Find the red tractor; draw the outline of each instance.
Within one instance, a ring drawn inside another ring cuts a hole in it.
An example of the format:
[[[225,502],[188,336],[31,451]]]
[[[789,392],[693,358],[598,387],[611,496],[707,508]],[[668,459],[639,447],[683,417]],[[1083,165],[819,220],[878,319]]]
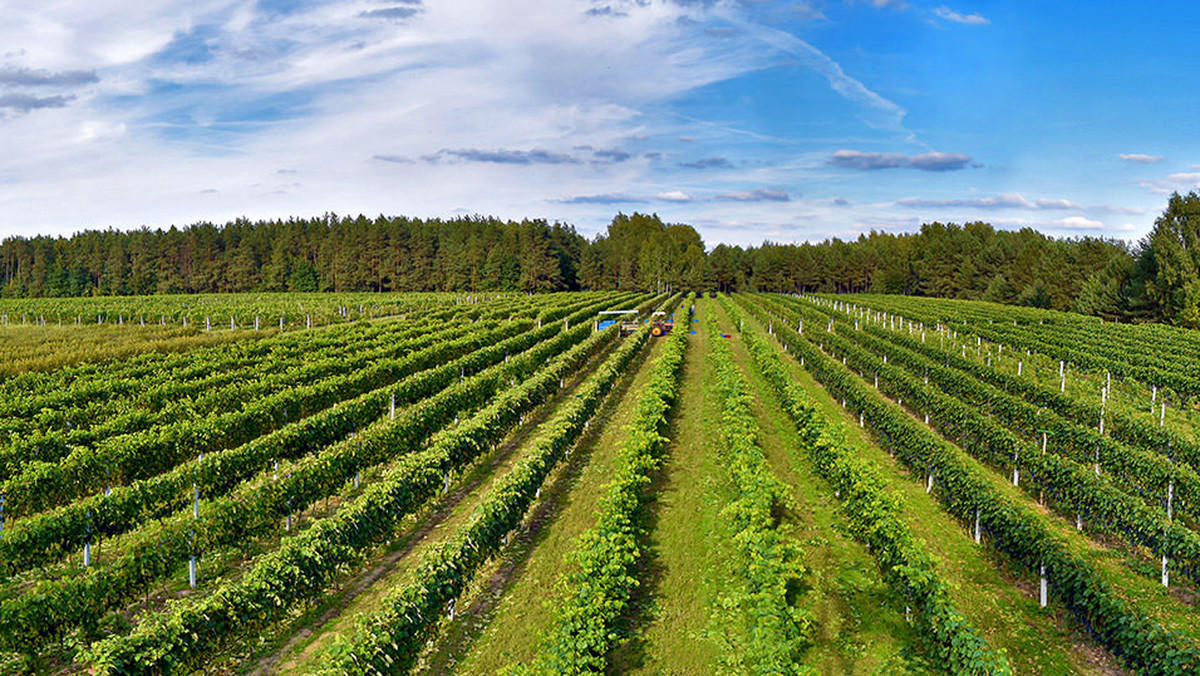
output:
[[[665,335],[670,334],[674,327],[673,316],[667,316],[666,312],[657,311],[652,314],[650,321],[651,323],[651,336],[658,337]]]

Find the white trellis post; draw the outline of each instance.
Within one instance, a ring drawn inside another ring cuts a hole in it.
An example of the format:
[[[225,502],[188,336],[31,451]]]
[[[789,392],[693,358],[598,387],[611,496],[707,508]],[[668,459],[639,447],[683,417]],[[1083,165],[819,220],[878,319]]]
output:
[[[1044,562],[1040,564],[1039,599],[1040,607],[1046,607],[1048,604],[1048,582]]]
[[[87,536],[84,547],[84,567],[90,567],[91,561],[91,555],[92,519],[92,513],[89,509],[88,514]]]
[[[1168,525],[1173,521],[1173,504],[1174,480],[1173,477],[1169,480],[1167,503],[1167,517]],[[1170,576],[1169,567],[1169,559],[1165,552],[1162,556],[1161,581],[1162,586],[1169,587],[1169,580]]]

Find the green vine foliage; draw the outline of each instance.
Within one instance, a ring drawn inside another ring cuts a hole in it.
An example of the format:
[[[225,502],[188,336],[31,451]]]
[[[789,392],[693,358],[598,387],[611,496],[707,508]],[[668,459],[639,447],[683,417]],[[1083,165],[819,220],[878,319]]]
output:
[[[903,519],[898,500],[887,492],[885,483],[875,467],[861,458],[845,443],[842,430],[822,415],[816,405],[788,374],[777,354],[752,325],[743,324],[742,335],[756,365],[782,400],[786,411],[795,423],[807,453],[817,470],[837,491],[849,529],[855,538],[867,544],[878,562],[887,583],[899,592],[914,610],[913,619],[919,626],[918,633],[933,662],[945,666],[948,672],[958,674],[1013,674],[1012,667],[1003,652],[992,649],[964,615],[953,606],[946,584],[936,572],[923,543],[913,536]],[[726,305],[736,318],[738,311],[732,305]]]
[[[939,388],[925,386],[921,378],[895,364],[904,358],[888,363],[840,334],[835,323],[835,331],[820,334],[827,347],[846,357],[848,366],[863,372],[878,374],[881,389],[917,410],[929,412],[931,422],[941,433],[981,460],[1010,473],[1015,467],[1025,479],[1023,488],[1029,492],[1044,490],[1046,502],[1068,517],[1080,513],[1094,529],[1108,530],[1135,545],[1146,546],[1158,556],[1170,556],[1174,568],[1193,580],[1200,560],[1200,535],[1168,519],[1164,508],[1123,491],[1118,485],[1130,486],[1132,491],[1148,491],[1146,479],[1158,478],[1161,495],[1166,496],[1166,480],[1173,475],[1183,481],[1189,477],[1182,471],[1173,471],[1164,457],[1132,452],[1113,444],[1100,444],[1102,466],[1110,471],[1097,475],[1086,450],[1074,459],[1066,454],[1044,453],[1031,441],[1022,439],[980,410],[979,400],[996,409],[1006,401],[1003,393],[977,392],[988,387],[959,374],[946,374]],[[1092,432],[1068,425],[1058,429],[1064,435],[1090,436]],[[1036,408],[1025,406],[1026,425],[1036,425]],[[932,378],[944,374],[943,367],[927,363]],[[1005,410],[999,417],[1020,413]],[[818,315],[806,309],[809,317]]]
[[[566,598],[558,608],[558,613],[532,664],[513,666],[514,673],[557,674],[603,673],[607,666],[607,655],[617,640],[616,623],[628,606],[630,594],[640,584],[636,567],[645,553],[639,541],[642,531],[639,521],[651,473],[661,465],[661,451],[667,440],[663,435],[668,413],[679,392],[679,375],[687,346],[687,330],[671,332],[652,367],[648,381],[639,396],[627,437],[618,452],[617,470],[600,501],[596,523],[581,535],[567,558],[572,570],[559,584]]]
[[[375,365],[370,380],[385,385],[354,398],[352,389],[343,393],[351,398],[243,445],[207,455],[203,462],[193,459],[159,475],[114,488],[110,495],[99,494],[10,525],[0,542],[0,568],[6,575],[50,562],[82,547],[89,537],[110,538],[125,532],[149,520],[161,518],[188,505],[194,483],[205,500],[221,496],[274,461],[297,459],[316,452],[377,419],[390,405],[392,396],[401,406],[430,396],[468,376],[537,345],[534,355],[521,363],[536,364],[560,348],[578,341],[588,329],[587,321],[598,308],[613,307],[613,302],[592,301],[567,306],[572,314],[564,316],[575,328],[564,334],[558,321],[563,315],[545,317],[551,323],[532,331],[526,322],[506,322],[495,330],[482,326],[458,340],[432,344],[401,359]],[[614,299],[617,308],[629,307],[638,301],[637,295],[629,294]],[[497,386],[504,378],[478,381],[478,393]],[[509,379],[522,373],[520,364],[508,368]]]
[[[329,517],[320,520],[301,533],[284,541],[278,549],[259,558],[241,579],[221,584],[212,594],[198,601],[174,604],[165,614],[142,621],[130,634],[94,643],[82,658],[101,674],[181,671],[234,632],[253,627],[278,616],[297,603],[320,593],[342,566],[352,562],[390,535],[396,523],[440,492],[447,474],[457,471],[502,438],[516,424],[522,414],[538,405],[613,334],[606,330],[576,346],[520,384],[508,390],[475,415],[444,433],[428,449],[404,455],[376,482]],[[448,411],[438,411],[440,419],[446,420]]]
[[[113,525],[116,516],[125,516],[127,526],[143,525],[123,542],[124,556],[107,566],[92,568],[79,576],[41,582],[29,593],[0,603],[0,644],[17,648],[33,646],[62,634],[85,618],[95,619],[108,608],[131,599],[188,557],[192,551],[210,552],[277,528],[280,519],[332,493],[357,472],[388,460],[400,449],[413,450],[456,415],[482,403],[499,388],[530,373],[550,357],[578,342],[590,327],[581,325],[578,329],[540,343],[533,339],[537,331],[484,348],[494,354],[472,354],[480,365],[503,360],[507,348],[537,346],[516,359],[459,382],[461,370],[438,367],[438,379],[418,377],[397,387],[399,403],[427,393],[429,398],[399,412],[397,422],[382,420],[365,429],[356,439],[332,440],[330,445],[292,447],[294,452],[277,456],[256,447],[252,455],[190,464],[185,470],[166,475],[150,487],[163,489],[160,499],[150,490],[112,493],[127,505],[162,512],[190,499],[191,480],[207,489],[202,521],[194,522],[188,509],[157,522],[144,521],[137,511],[123,515],[97,511],[92,521]],[[239,476],[252,476],[269,465],[271,458],[292,455],[296,461],[280,465],[280,472],[263,475],[223,497],[215,488],[234,487]],[[381,416],[384,398],[377,393],[373,405],[349,408],[360,416],[353,423],[365,424]],[[315,425],[316,431],[330,431],[328,419]]]
[[[888,344],[903,348],[898,355],[913,353],[955,369],[995,388],[990,390],[976,387],[975,391],[985,392],[999,399],[1011,413],[1008,417],[1022,433],[1033,434],[1043,429],[1050,429],[1056,444],[1064,444],[1075,451],[1076,456],[1088,460],[1097,447],[1101,447],[1101,459],[1106,462],[1115,457],[1120,461],[1133,463],[1136,467],[1130,471],[1115,470],[1121,478],[1139,482],[1136,492],[1150,500],[1160,501],[1168,483],[1174,478],[1176,485],[1176,504],[1179,512],[1194,514],[1200,501],[1200,482],[1195,469],[1200,463],[1200,445],[1184,439],[1169,428],[1156,426],[1112,408],[1103,411],[1099,405],[1078,401],[1060,393],[1058,389],[1042,386],[1030,379],[1020,378],[928,343],[924,344],[901,333],[894,333],[873,325],[866,325],[863,330],[876,340],[870,344],[877,346]],[[1012,403],[1017,395],[1030,404],[1045,408],[1047,413],[1030,415],[1028,406]],[[1103,415],[1106,422],[1106,434],[1103,438],[1093,428]],[[905,363],[918,363],[913,359],[906,359]]]
[[[848,407],[863,415],[876,439],[912,470],[935,476],[937,498],[961,521],[972,524],[977,516],[991,546],[1028,571],[1044,565],[1052,596],[1057,597],[1092,635],[1133,669],[1146,674],[1179,674],[1200,671],[1200,651],[1185,638],[1163,628],[1125,599],[1086,561],[1070,552],[1049,530],[1041,518],[1003,495],[961,456],[961,450],[932,433],[846,367],[823,352],[818,344],[832,336],[823,329],[807,329],[802,336],[792,327],[797,326],[799,314],[757,296],[750,303],[751,311],[764,320],[776,317],[775,330],[794,355],[804,358],[809,371],[836,397],[845,397]]]
[[[381,609],[356,619],[356,627],[351,638],[341,637],[323,654],[321,674],[401,673],[410,670],[424,644],[437,633],[446,606],[461,595],[479,568],[503,549],[508,534],[521,523],[548,474],[571,449],[617,379],[647,343],[649,327],[644,327],[623,342],[538,431],[525,457],[494,485],[463,528],[420,560],[411,582],[389,593],[380,602]]]
[[[561,336],[536,345],[517,358],[493,366],[404,411],[395,421],[382,421],[362,435],[287,466],[281,464],[278,481],[268,473],[229,496],[201,506],[205,516],[197,525],[197,546],[202,552],[221,545],[229,546],[257,529],[278,527],[280,517],[343,488],[356,471],[381,463],[392,463],[382,477],[333,516],[319,521],[301,535],[287,540],[281,548],[257,560],[248,575],[239,582],[220,584],[213,595],[196,604],[180,604],[141,623],[131,635],[92,645],[88,655],[113,657],[118,671],[143,662],[167,671],[196,657],[232,631],[251,626],[318,592],[339,566],[351,560],[389,531],[391,525],[440,490],[444,477],[488,447],[526,411],[558,387],[559,381],[585,362],[610,339],[608,331],[590,336],[592,326],[582,321]],[[133,548],[124,566],[107,566],[112,576],[91,579],[125,593],[143,583],[167,571],[174,562],[186,557],[191,520],[184,514],[165,521],[171,535],[142,534],[157,539],[155,548]],[[424,451],[424,439],[462,412],[485,403],[492,394],[523,378],[472,418],[440,436]],[[190,621],[201,621],[196,646],[171,645],[175,632]],[[305,567],[315,576],[299,582],[288,577]],[[197,619],[215,611],[223,620],[215,625]],[[67,598],[74,599],[112,596],[83,591]],[[161,638],[168,647],[161,651],[146,644]],[[271,571],[291,580],[280,589]],[[325,532],[332,542],[310,542]]]
[[[932,326],[941,323],[987,340],[1046,354],[1086,370],[1110,371],[1114,374],[1171,389],[1188,396],[1200,395],[1200,341],[1193,332],[1159,324],[1126,325],[1068,313],[981,303],[893,297],[868,296],[855,299],[870,307],[901,314]]]
[[[809,575],[803,564],[803,553],[777,515],[787,511],[790,500],[785,486],[775,477],[757,440],[759,433],[745,379],[735,363],[730,345],[724,340],[712,340],[708,365],[722,412],[718,421],[720,463],[731,485],[733,498],[720,512],[724,538],[731,543],[734,553],[727,576],[734,584],[719,595],[711,617],[712,634],[723,648],[719,666],[725,674],[810,674],[816,672],[802,663],[805,650],[811,646],[817,629],[813,616],[802,606],[804,588]],[[714,316],[709,315],[706,331],[711,337],[720,335]]]

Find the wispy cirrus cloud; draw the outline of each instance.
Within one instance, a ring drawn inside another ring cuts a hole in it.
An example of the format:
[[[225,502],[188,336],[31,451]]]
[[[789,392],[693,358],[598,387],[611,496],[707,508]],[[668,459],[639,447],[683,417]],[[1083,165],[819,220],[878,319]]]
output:
[[[903,120],[907,112],[904,108],[865,86],[862,82],[848,74],[839,63],[809,43],[788,32],[767,26],[738,22],[738,26],[749,36],[796,58],[806,67],[824,77],[835,92],[859,107],[863,122],[872,127],[902,131],[912,137],[911,132],[904,128]],[[903,3],[892,0],[871,0],[876,7],[901,7]]]
[[[901,206],[915,208],[955,208],[1002,209],[1057,210],[1082,209],[1080,205],[1065,199],[1049,199],[1045,198],[1029,199],[1019,194],[1012,193],[990,196],[966,198],[936,199],[905,198],[897,200],[896,204]]]
[[[419,14],[424,10],[420,7],[416,6],[394,6],[392,7],[381,8],[370,10],[365,10],[359,13],[358,17],[369,19],[402,20],[410,19]]]
[[[551,200],[553,202],[566,205],[601,205],[632,204],[643,203],[647,200],[629,195],[620,193],[607,194],[582,195]]]
[[[1101,213],[1124,214],[1141,214],[1144,210],[1112,205],[1086,205],[1064,198],[1029,198],[1017,193],[1002,194],[964,198],[934,199],[912,198],[901,198],[894,203],[898,206],[917,209],[972,209],[994,211],[1006,210],[1057,211],[1071,210]]]
[[[1159,155],[1153,155],[1137,153],[1123,153],[1118,155],[1119,158],[1127,162],[1139,164],[1152,164],[1160,162],[1163,160],[1163,156]]]
[[[655,195],[655,199],[666,202],[679,203],[685,203],[693,201],[693,198],[690,194],[678,190],[674,191],[661,192]]]
[[[1181,172],[1170,174],[1164,178],[1143,180],[1140,185],[1155,194],[1165,195],[1174,192],[1182,192],[1200,189],[1200,170],[1191,172]],[[1194,168],[1200,169],[1200,166]]]
[[[412,164],[416,161],[406,156],[393,154],[377,154],[372,157],[374,160],[397,164]],[[280,170],[282,173],[284,170]]]
[[[986,25],[990,24],[990,20],[977,13],[973,13],[967,14],[954,10],[947,6],[942,6],[933,10],[934,15],[944,20],[956,23],[971,25]]]
[[[963,154],[936,152],[910,156],[901,154],[867,153],[851,150],[838,150],[826,162],[830,166],[846,169],[869,171],[888,169],[912,169],[933,172],[955,171],[978,165],[973,162],[971,157]]]
[[[748,202],[787,202],[791,200],[789,193],[784,190],[768,188],[763,187],[744,192],[735,192],[719,194],[713,198],[719,201]]]
[[[553,152],[541,149],[526,150],[498,149],[494,150],[474,149],[442,149],[431,155],[423,156],[424,161],[434,163],[451,160],[500,164],[522,165],[543,164],[578,164],[581,160],[569,154]]]

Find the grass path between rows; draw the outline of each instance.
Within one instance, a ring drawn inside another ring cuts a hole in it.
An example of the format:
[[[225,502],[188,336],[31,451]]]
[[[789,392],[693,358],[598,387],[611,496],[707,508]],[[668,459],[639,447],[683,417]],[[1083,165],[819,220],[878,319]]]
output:
[[[617,451],[623,442],[637,401],[636,395],[648,380],[651,368],[662,347],[654,340],[645,359],[618,384],[592,422],[591,431],[572,453],[567,463],[556,470],[548,480],[531,528],[512,543],[504,556],[480,576],[488,580],[476,598],[462,604],[464,614],[446,634],[446,641],[453,651],[437,650],[427,662],[424,673],[494,674],[514,662],[529,662],[535,655],[545,630],[552,624],[554,606],[562,595],[555,585],[564,569],[563,555],[572,550],[576,538],[594,523],[596,507],[617,461]]]
[[[923,671],[917,664],[907,664],[904,655],[916,649],[917,638],[897,607],[899,600],[880,577],[875,560],[863,545],[852,539],[845,531],[832,488],[807,465],[795,426],[762,374],[755,367],[732,321],[721,311],[722,331],[730,335],[734,358],[747,377],[761,434],[759,441],[777,477],[790,487],[800,509],[797,527],[811,579],[806,606],[811,609],[819,627],[815,644],[805,659],[820,675],[902,673],[906,670]]]
[[[716,420],[719,413],[702,376],[711,337],[702,329],[704,316],[714,308],[710,300],[699,299],[696,306],[695,323],[678,317],[676,330],[697,330],[690,338],[682,369],[680,394],[672,414],[663,463],[651,487],[654,496],[647,502],[648,532],[647,581],[638,597],[643,611],[630,621],[640,621],[641,626],[630,627],[632,639],[614,651],[611,662],[613,672],[637,674],[710,674],[719,648],[706,637],[710,608],[716,596],[718,583],[714,576],[721,553],[711,540],[718,531],[718,513],[724,501],[715,479],[720,474],[715,459]]]
[[[893,491],[900,497],[907,516],[906,521],[915,534],[926,542],[942,576],[951,586],[951,595],[956,605],[984,635],[992,646],[1006,650],[1018,674],[1121,674],[1107,653],[1075,628],[1059,610],[1038,608],[1036,580],[1025,576],[1012,577],[986,549],[975,544],[968,531],[926,494],[924,481],[910,476],[906,469],[871,440],[866,430],[859,427],[857,418],[841,407],[815,379],[774,340],[773,344],[798,382],[829,418],[842,423],[847,433],[847,441],[881,468]],[[745,322],[758,322],[746,313]]]
[[[1089,562],[1100,575],[1112,585],[1114,593],[1169,630],[1200,642],[1200,623],[1195,621],[1196,594],[1191,586],[1175,583],[1168,589],[1160,584],[1158,563],[1145,547],[1132,548],[1113,536],[1088,532],[1077,531],[1073,515],[1054,512],[1038,502],[1036,492],[1026,492],[1031,486],[1027,483],[1020,488],[1013,486],[1009,473],[984,463],[963,450],[960,457],[982,477],[986,478],[996,490],[1012,501],[1043,517],[1043,523],[1072,552]],[[1014,574],[1029,590],[1029,596],[1035,595],[1037,582],[1029,571],[1020,571]],[[922,418],[913,409],[905,408],[906,412],[919,422]],[[942,436],[933,426],[926,425],[933,434]],[[1088,648],[1088,652],[1100,652],[1098,648]],[[948,443],[955,444],[954,440],[946,439]]]
[[[452,486],[452,490],[418,513],[405,519],[397,537],[364,567],[347,576],[336,591],[291,623],[275,627],[273,633],[276,637],[275,648],[242,667],[245,672],[259,676],[277,673],[307,673],[316,669],[323,650],[340,634],[352,632],[356,615],[372,612],[389,591],[408,582],[423,554],[452,535],[468,521],[474,509],[488,494],[492,484],[511,469],[523,456],[528,442],[536,436],[538,427],[552,417],[554,411],[587,376],[590,366],[546,402],[525,416],[525,421],[492,451],[485,454]],[[591,366],[603,362],[608,350],[592,359]]]

